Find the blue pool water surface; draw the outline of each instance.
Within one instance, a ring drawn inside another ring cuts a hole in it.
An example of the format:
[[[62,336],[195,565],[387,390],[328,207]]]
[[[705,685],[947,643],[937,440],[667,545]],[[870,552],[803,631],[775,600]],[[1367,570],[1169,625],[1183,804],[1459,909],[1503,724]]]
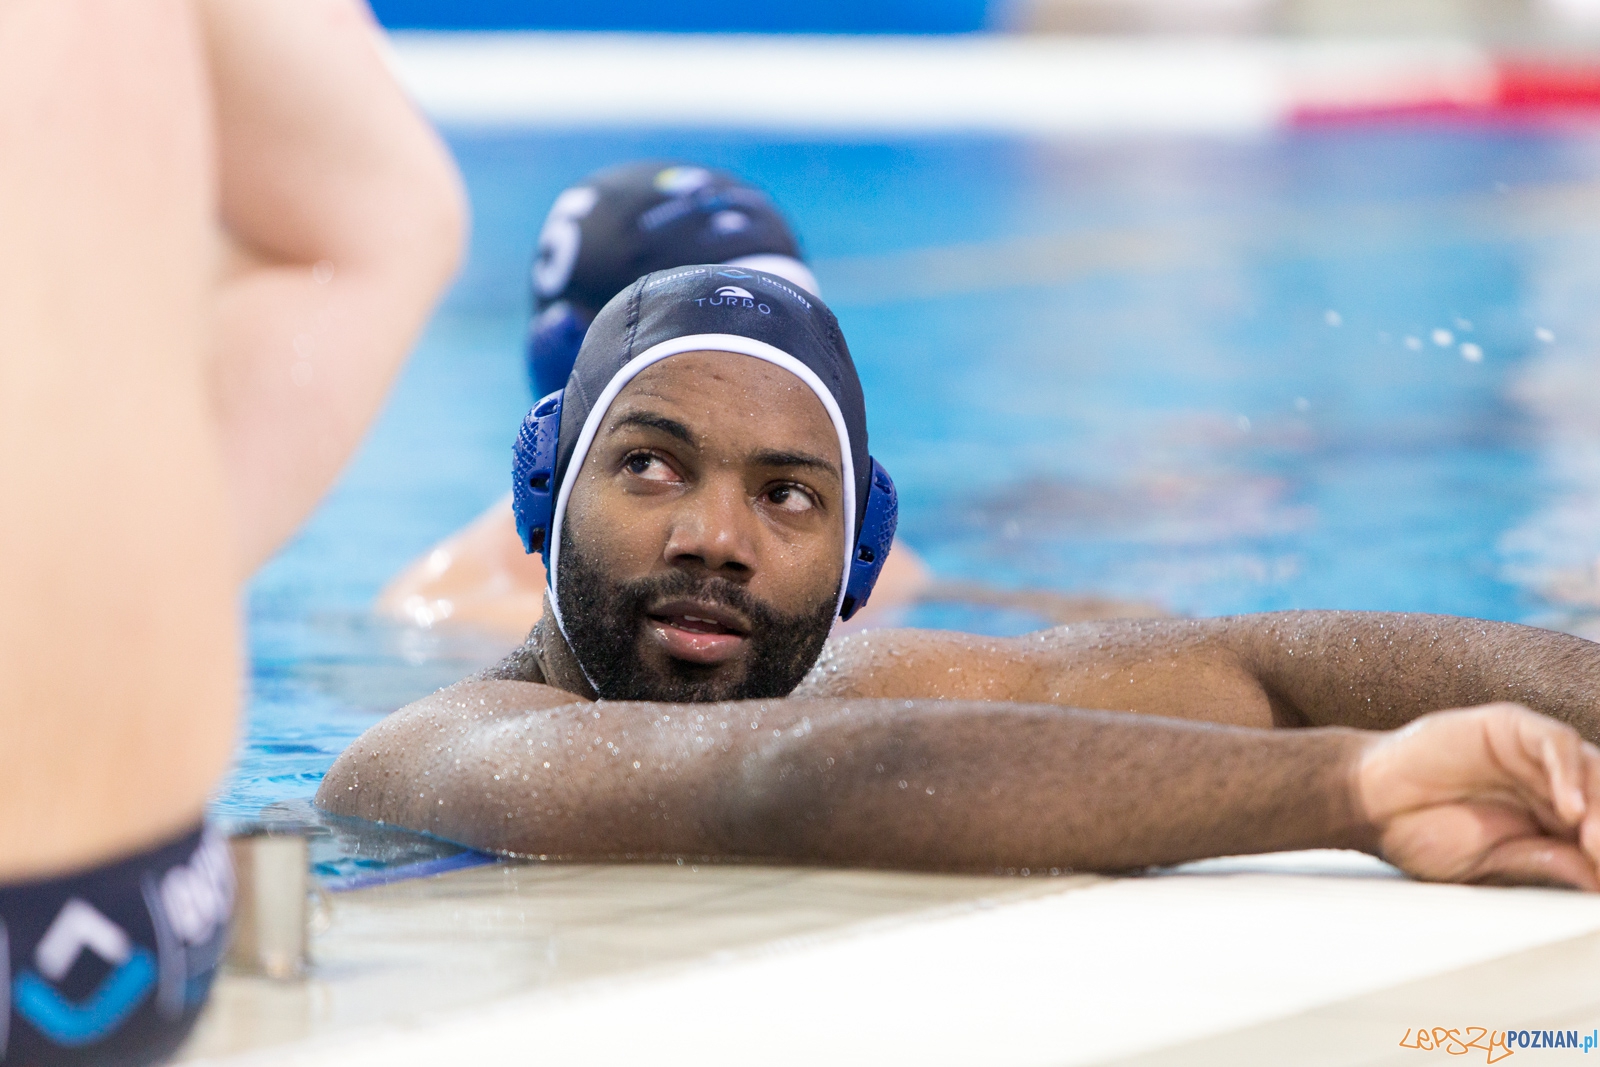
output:
[[[732,168],[771,190],[795,223],[862,370],[873,449],[900,485],[903,536],[942,578],[1125,596],[1196,615],[1290,608],[1378,609],[1466,614],[1592,632],[1600,538],[1600,326],[1600,134],[1589,131],[1403,127],[1305,130],[1252,140],[1041,142],[971,137],[842,142],[658,132],[595,135],[456,131],[449,136],[469,187],[475,216],[472,256],[355,461],[309,525],[252,583],[249,602],[252,669],[248,740],[216,811],[236,819],[309,796],[341,747],[387,712],[500,656],[502,642],[372,622],[366,608],[386,577],[506,490],[510,440],[530,400],[520,367],[529,257],[545,208],[561,188],[597,166],[640,156],[675,156]],[[1023,614],[933,605],[911,612],[908,623],[1010,633],[1040,624]]]

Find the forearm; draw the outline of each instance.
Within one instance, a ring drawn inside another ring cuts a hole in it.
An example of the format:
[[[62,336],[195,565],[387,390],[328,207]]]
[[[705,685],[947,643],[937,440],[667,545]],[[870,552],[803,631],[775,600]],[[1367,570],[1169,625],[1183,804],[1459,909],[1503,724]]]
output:
[[[1372,729],[1393,729],[1431,711],[1502,701],[1516,702],[1572,725],[1591,740],[1600,739],[1600,645],[1568,635],[1528,627],[1447,616],[1352,612],[1287,612],[1213,620],[1217,640],[1232,650],[1259,680],[1282,720],[1310,726],[1335,725]]]
[[[309,511],[353,449],[458,260],[463,213],[458,180],[444,150],[389,75],[377,50],[375,28],[358,0],[202,0],[215,86],[223,222],[235,254],[218,290],[215,325],[215,381],[246,564],[252,566],[272,551]]]
[[[343,756],[318,800],[331,810],[407,825],[481,848],[572,859],[700,855],[924,869],[1060,868],[1114,870],[1216,855],[1306,847],[1365,847],[1368,834],[1349,794],[1352,760],[1363,736],[1345,731],[1274,732],[1187,724],[1160,719],[1035,706],[933,702],[792,700],[721,705],[596,704],[553,708],[460,731],[437,728],[419,733],[408,773],[394,775],[394,735],[361,739],[367,755]]]
[[[1203,857],[1318,847],[1373,848],[1373,837],[1352,797],[1352,773],[1364,735],[1340,730],[1277,732],[1045,706],[941,703],[919,706],[914,716],[901,717],[902,702],[887,702],[877,716],[858,717],[805,737],[789,736],[764,750],[757,774],[746,767],[736,850],[807,861],[935,869],[1115,870],[1170,864]]]

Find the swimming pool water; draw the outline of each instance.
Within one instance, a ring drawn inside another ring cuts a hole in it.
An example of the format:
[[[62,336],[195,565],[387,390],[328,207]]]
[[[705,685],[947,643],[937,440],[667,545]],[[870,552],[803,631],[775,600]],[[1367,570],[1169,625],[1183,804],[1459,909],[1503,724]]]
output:
[[[1595,632],[1600,516],[1600,132],[1583,129],[1356,128],[1307,129],[1259,139],[1038,142],[971,137],[838,142],[648,132],[596,135],[456,130],[449,136],[470,188],[475,217],[472,256],[355,461],[307,529],[259,574],[249,593],[252,669],[248,736],[217,813],[247,819],[267,805],[307,798],[340,748],[385,713],[498,657],[502,645],[466,634],[411,629],[370,621],[365,608],[388,575],[505,491],[510,441],[530,399],[520,366],[529,256],[546,206],[562,187],[599,165],[651,154],[725,165],[768,187],[793,218],[863,372],[873,449],[900,485],[903,535],[942,577],[1128,596],[1196,615],[1300,607],[1452,612]],[[915,609],[907,622],[1006,633],[1038,626],[1028,615],[943,606]]]

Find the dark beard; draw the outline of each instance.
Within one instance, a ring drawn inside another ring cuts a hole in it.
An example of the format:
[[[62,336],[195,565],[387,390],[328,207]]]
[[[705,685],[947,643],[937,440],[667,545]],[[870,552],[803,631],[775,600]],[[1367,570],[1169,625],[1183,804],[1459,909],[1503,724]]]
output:
[[[578,550],[564,530],[560,549],[558,601],[567,641],[598,695],[603,699],[672,702],[711,702],[788,696],[815,664],[830,633],[835,605],[834,598],[794,615],[780,613],[748,593],[742,586],[717,577],[698,577],[679,571],[623,583],[608,582],[601,567]],[[665,671],[645,662],[640,654],[640,642],[649,604],[681,597],[722,605],[739,611],[750,623],[742,677],[717,677],[728,665],[701,665],[668,658]]]

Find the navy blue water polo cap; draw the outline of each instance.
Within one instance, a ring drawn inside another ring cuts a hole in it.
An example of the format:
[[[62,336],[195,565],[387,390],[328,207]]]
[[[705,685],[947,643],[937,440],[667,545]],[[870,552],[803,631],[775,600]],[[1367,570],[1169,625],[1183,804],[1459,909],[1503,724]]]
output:
[[[657,272],[638,279],[603,308],[586,335],[564,391],[545,398],[528,416],[518,443],[514,504],[526,549],[545,551],[552,592],[559,582],[559,536],[573,483],[568,475],[580,469],[607,411],[620,392],[644,369],[673,355],[698,351],[724,351],[750,356],[784,368],[808,385],[827,411],[838,436],[844,468],[846,554],[839,598],[840,613],[847,617],[866,600],[891,545],[898,511],[892,481],[869,456],[864,397],[853,361],[834,315],[814,296],[776,275],[725,265],[698,265]],[[551,596],[560,623],[558,596]]]
[[[690,263],[731,263],[752,255],[800,259],[800,247],[786,220],[765,193],[728,172],[682,163],[642,161],[600,170],[558,196],[547,217],[532,273],[536,311],[563,300],[594,314],[619,292],[644,274]],[[762,263],[735,264],[768,271]]]
[[[722,263],[773,273],[810,293],[817,292],[815,278],[801,260],[798,242],[785,218],[763,192],[727,172],[684,163],[649,161],[620,165],[596,172],[557,196],[544,221],[531,274],[534,304],[526,351],[528,373],[536,398],[563,387],[584,335],[595,315],[609,300],[642,275],[687,264]]]

